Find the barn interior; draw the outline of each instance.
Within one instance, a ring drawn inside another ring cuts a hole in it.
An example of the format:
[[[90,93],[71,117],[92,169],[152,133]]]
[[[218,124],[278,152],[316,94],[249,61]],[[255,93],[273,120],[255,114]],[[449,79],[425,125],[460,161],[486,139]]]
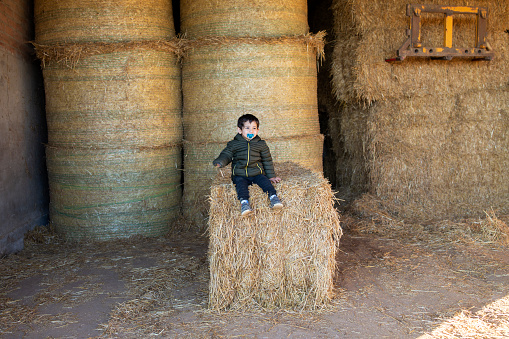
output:
[[[429,5],[487,7],[487,47],[473,44],[479,34],[475,15],[462,14],[454,16],[453,46],[494,53],[494,57],[409,57],[404,60],[393,60],[407,37],[408,19],[405,1],[324,0],[294,2],[291,9],[305,3],[308,31],[281,42],[280,36],[216,39],[213,44],[192,33],[193,1],[173,0],[170,6],[173,32],[165,42],[139,47],[135,41],[122,41],[121,51],[111,49],[115,41],[96,41],[89,56],[83,30],[71,42],[68,27],[51,27],[54,1],[5,0],[0,3],[0,212],[5,216],[0,224],[0,250],[3,286],[0,292],[0,333],[9,337],[136,337],[154,335],[173,337],[254,336],[376,337],[376,330],[387,336],[432,338],[447,334],[464,335],[460,328],[476,328],[479,336],[508,334],[507,298],[509,223],[509,34],[507,1],[426,1]],[[321,172],[331,185],[343,233],[335,258],[334,294],[326,313],[299,313],[257,309],[248,317],[204,312],[209,302],[208,206],[202,184],[215,173],[210,163],[231,136],[231,116],[247,109],[257,113],[258,105],[283,113],[262,114],[261,130],[275,150],[276,161],[294,160]],[[252,99],[225,69],[251,78],[253,68],[271,75],[285,62],[306,70],[286,83],[246,86],[260,96]],[[443,45],[443,13],[422,15],[423,44]],[[112,81],[116,61],[128,68],[126,77]],[[92,115],[100,111],[119,112],[118,116],[95,121]],[[198,122],[203,115],[217,130],[209,135]],[[97,96],[94,88],[100,88],[107,80],[111,89],[107,96]],[[217,83],[240,89],[229,98]],[[113,196],[108,190],[122,180],[129,183]],[[109,203],[118,198],[130,203],[117,210]],[[223,71],[206,66],[210,58],[222,63]],[[313,108],[283,110],[281,102]],[[95,83],[89,79],[98,68],[105,76]],[[93,211],[82,207],[85,202],[101,210],[97,219]],[[117,99],[121,91],[135,95],[131,99]],[[248,54],[262,53],[264,59],[248,59]],[[90,186],[78,189],[73,177]],[[147,177],[159,186],[146,189]],[[207,82],[213,72],[222,82]],[[115,172],[136,173],[119,179]],[[205,8],[214,1],[194,1]],[[105,4],[89,3],[93,12]],[[249,60],[249,65],[237,64],[238,57]],[[289,1],[275,1],[264,10]],[[70,27],[79,24],[62,16]],[[245,48],[231,48],[233,40]],[[171,98],[159,93],[171,89]],[[261,99],[267,86],[272,93]],[[72,212],[63,212],[63,206],[71,206]],[[139,95],[131,88],[143,88]],[[179,56],[183,45],[187,53]]]

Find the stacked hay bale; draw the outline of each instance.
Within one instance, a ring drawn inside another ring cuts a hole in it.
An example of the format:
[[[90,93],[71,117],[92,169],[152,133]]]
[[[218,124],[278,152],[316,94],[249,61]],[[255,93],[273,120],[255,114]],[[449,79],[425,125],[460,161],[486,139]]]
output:
[[[136,235],[155,236],[167,233],[170,222],[180,213],[181,191],[181,113],[180,68],[177,62],[175,41],[169,41],[175,36],[170,0],[157,0],[141,3],[126,0],[118,1],[65,1],[39,0],[35,2],[36,50],[42,61],[45,88],[48,131],[47,161],[50,190],[50,219],[55,228],[69,238],[81,239],[85,238],[104,239]]]
[[[235,36],[239,37],[246,36],[274,36],[274,37],[303,34],[308,33],[307,0],[236,0],[232,1],[224,0],[209,1],[205,0],[184,0],[180,2],[182,31],[187,34],[189,38],[194,38],[206,36]]]
[[[331,117],[331,125],[337,130],[336,153],[341,155],[341,171],[349,176],[342,178],[341,186],[361,185],[385,201],[388,209],[402,217],[426,219],[478,216],[491,207],[503,213],[509,212],[509,139],[507,134],[509,123],[509,39],[506,22],[509,12],[509,1],[431,1],[430,4],[457,6],[483,6],[488,8],[488,41],[495,53],[493,61],[474,61],[470,59],[437,60],[409,58],[397,63],[387,63],[384,59],[395,57],[396,51],[405,40],[408,21],[406,14],[406,1],[399,0],[389,3],[379,0],[335,0],[334,6],[336,41],[334,52],[333,82],[336,96],[343,106],[336,116]],[[453,47],[473,47],[476,27],[475,16],[457,15],[454,19]],[[425,46],[443,46],[443,15],[424,13],[422,19],[422,41]]]
[[[186,0],[181,2],[182,31],[187,38],[183,60],[183,116],[185,140],[184,145],[184,193],[183,202],[184,214],[201,228],[206,226],[209,188],[216,171],[211,165],[212,161],[235,135],[237,120],[242,114],[251,113],[260,119],[260,135],[269,144],[274,159],[278,161],[292,160],[321,172],[323,139],[319,129],[316,88],[316,57],[323,49],[323,34],[315,35],[308,34],[306,1],[214,1],[214,11],[208,11],[209,1]]]
[[[211,279],[209,289],[209,306],[216,310],[257,308],[314,309],[325,305],[333,296],[333,278],[336,266],[335,255],[341,234],[338,215],[334,207],[334,198],[329,183],[320,173],[311,171],[293,163],[276,163],[275,168],[284,181],[276,184],[277,193],[286,204],[285,209],[278,211],[272,211],[269,206],[267,196],[257,187],[250,187],[251,205],[254,210],[253,217],[240,217],[235,189],[228,176],[217,178],[211,188],[211,201],[209,227],[210,238],[209,257]]]

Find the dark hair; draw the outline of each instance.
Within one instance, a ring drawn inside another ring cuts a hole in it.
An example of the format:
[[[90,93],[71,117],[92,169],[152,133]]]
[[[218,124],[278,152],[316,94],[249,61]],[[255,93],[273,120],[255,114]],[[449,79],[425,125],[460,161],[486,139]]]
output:
[[[247,120],[249,123],[256,122],[258,128],[260,124],[258,118],[251,114],[245,114],[240,117],[239,117],[237,125],[241,130],[244,126],[244,124]]]

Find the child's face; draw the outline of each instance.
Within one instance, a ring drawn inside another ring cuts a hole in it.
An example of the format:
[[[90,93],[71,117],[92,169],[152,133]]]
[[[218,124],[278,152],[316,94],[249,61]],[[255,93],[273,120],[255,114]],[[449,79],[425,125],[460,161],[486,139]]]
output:
[[[244,124],[243,128],[238,128],[238,133],[242,135],[246,140],[250,140],[257,136],[258,132],[258,126],[256,122],[254,121],[251,122],[247,121]]]

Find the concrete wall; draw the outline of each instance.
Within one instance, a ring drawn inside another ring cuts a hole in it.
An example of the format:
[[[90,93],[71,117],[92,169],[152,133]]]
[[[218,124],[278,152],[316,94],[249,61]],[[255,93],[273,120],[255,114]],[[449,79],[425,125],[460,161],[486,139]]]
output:
[[[27,42],[33,39],[33,1],[21,0],[1,0],[0,5],[0,257],[23,249],[23,237],[26,232],[38,225],[47,224],[48,207],[47,178],[44,156],[44,143],[47,139],[44,108],[44,95],[42,73],[30,46]]]

